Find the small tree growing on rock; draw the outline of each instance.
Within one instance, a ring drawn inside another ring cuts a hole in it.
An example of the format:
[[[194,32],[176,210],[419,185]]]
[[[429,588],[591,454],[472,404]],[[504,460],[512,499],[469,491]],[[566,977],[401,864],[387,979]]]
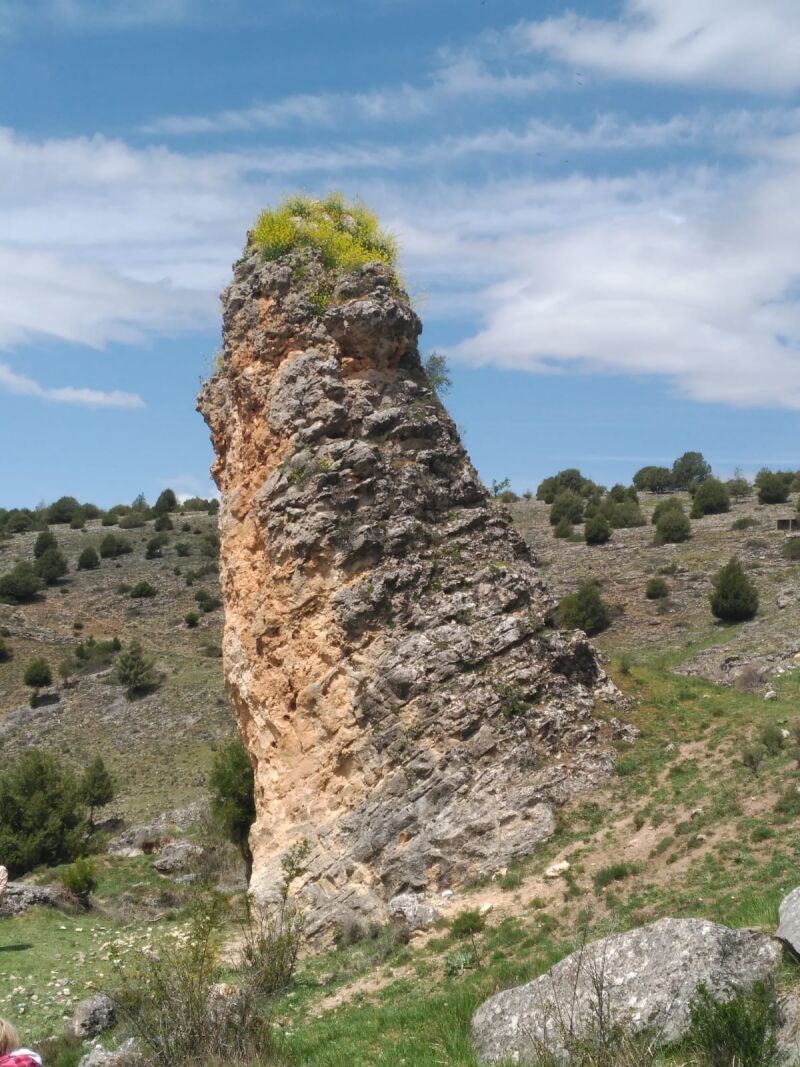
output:
[[[757,590],[745,573],[738,559],[734,556],[726,566],[721,569],[715,577],[710,598],[711,610],[715,617],[726,622],[737,622],[752,619],[757,612],[759,600]]]

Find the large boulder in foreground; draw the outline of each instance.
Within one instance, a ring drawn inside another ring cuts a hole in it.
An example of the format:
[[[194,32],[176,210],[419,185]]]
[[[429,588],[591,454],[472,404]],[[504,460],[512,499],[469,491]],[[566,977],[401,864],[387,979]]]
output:
[[[771,979],[782,956],[778,942],[750,930],[736,930],[704,920],[667,918],[623,934],[613,935],[580,948],[530,984],[496,994],[479,1007],[472,1020],[472,1039],[480,1060],[485,1063],[527,1063],[542,1050],[567,1063],[570,1039],[590,1036],[601,1006],[605,1016],[631,1033],[652,1032],[664,1044],[678,1040],[688,1029],[691,1003],[701,983],[715,999],[723,1000],[739,990]]]
[[[217,457],[212,471],[220,491],[221,583],[225,603],[224,664],[229,693],[255,770],[257,816],[251,835],[254,892],[263,897],[281,880],[281,856],[303,838],[310,844],[306,879],[299,887],[307,911],[323,922],[349,917],[386,921],[385,902],[399,893],[432,891],[485,875],[534,850],[554,830],[553,808],[604,780],[613,766],[613,745],[626,731],[608,712],[617,697],[582,632],[562,636],[551,623],[553,604],[524,541],[489,498],[421,365],[417,345],[421,324],[391,269],[376,262],[345,273],[329,270],[315,249],[294,250],[270,262],[249,244],[223,297],[224,347],[219,369],[199,397]],[[606,703],[603,715],[593,713],[598,696]]]

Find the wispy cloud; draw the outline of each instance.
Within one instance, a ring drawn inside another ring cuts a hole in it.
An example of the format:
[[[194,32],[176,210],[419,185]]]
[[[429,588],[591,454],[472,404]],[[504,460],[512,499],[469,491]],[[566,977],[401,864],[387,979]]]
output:
[[[99,408],[114,408],[135,409],[145,407],[144,402],[138,394],[119,391],[103,391],[91,388],[67,386],[61,387],[44,387],[29,377],[15,372],[6,363],[0,363],[0,389],[14,395],[32,397],[54,403]]]
[[[208,13],[210,5],[204,0],[1,0],[0,5],[0,26],[13,27],[40,26],[45,22],[71,30],[88,32],[109,30],[116,31],[151,25],[160,26],[183,22],[190,18],[200,17]]]
[[[583,17],[573,12],[549,19],[524,23],[515,29],[515,40],[524,39],[533,52],[618,79],[628,79],[651,83],[683,84],[771,93],[790,93],[800,88],[800,66],[797,59],[797,40],[800,33],[800,8],[795,0],[760,0],[756,3],[732,3],[728,0],[626,0],[621,16],[614,20]]]
[[[284,128],[297,124],[313,127],[333,127],[356,123],[366,124],[411,123],[468,97],[479,98],[484,102],[494,98],[520,99],[564,84],[564,79],[552,71],[543,69],[512,72],[504,68],[493,69],[480,57],[466,53],[454,54],[446,53],[430,78],[419,85],[399,84],[355,92],[292,95],[247,108],[220,111],[209,115],[174,115],[155,118],[142,127],[142,131],[151,135],[202,135],[240,133]]]

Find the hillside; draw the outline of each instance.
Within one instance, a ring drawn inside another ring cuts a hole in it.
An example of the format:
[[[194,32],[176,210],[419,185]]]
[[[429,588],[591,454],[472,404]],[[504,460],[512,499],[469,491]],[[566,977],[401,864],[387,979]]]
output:
[[[141,528],[121,531],[91,519],[84,530],[71,530],[67,524],[51,526],[71,567],[68,576],[44,591],[34,603],[0,604],[0,623],[14,658],[0,665],[0,737],[5,755],[32,744],[53,749],[78,768],[88,754],[102,754],[120,784],[113,812],[129,820],[141,820],[170,809],[182,807],[206,795],[206,772],[214,745],[232,734],[233,722],[225,696],[220,660],[221,609],[201,614],[197,628],[188,629],[183,617],[197,606],[195,594],[199,588],[219,597],[215,555],[204,555],[205,538],[216,533],[216,518],[200,512],[174,516],[175,527],[160,558],[145,559],[146,545],[153,536],[153,519]],[[124,646],[139,640],[163,678],[156,690],[133,701],[126,700],[124,688],[113,683],[112,662],[88,663],[64,685],[58,685],[59,702],[34,709],[29,706],[30,690],[22,683],[25,665],[39,655],[49,661],[56,682],[58,664],[86,638],[107,639],[117,636]],[[76,570],[76,558],[87,545],[97,546],[110,531],[129,541],[133,551],[114,559],[103,559],[98,570]],[[32,560],[37,533],[31,531],[0,542],[0,574],[22,560]],[[142,580],[155,586],[156,596],[131,600],[129,590]],[[188,544],[189,556],[177,556],[175,544]],[[186,584],[194,571],[208,572]]]
[[[630,700],[629,719],[641,730],[637,742],[620,746],[615,774],[606,786],[561,808],[556,835],[529,858],[450,897],[437,898],[438,926],[399,943],[390,930],[346,930],[337,951],[305,955],[295,987],[273,1002],[287,1065],[422,1067],[476,1064],[467,1037],[473,1009],[491,992],[540,973],[573,947],[584,928],[593,936],[667,916],[697,916],[773,932],[780,898],[796,884],[800,852],[797,762],[789,734],[799,708],[797,564],[786,561],[775,519],[790,507],[761,507],[751,498],[724,514],[693,521],[691,541],[655,547],[652,526],[616,531],[608,545],[593,547],[553,538],[545,505],[532,500],[511,506],[514,522],[530,543],[554,595],[569,593],[585,578],[600,579],[603,595],[615,610],[611,627],[594,639],[618,685]],[[199,546],[189,559],[143,559],[150,530],[129,531],[137,551],[96,571],[69,575],[66,594],[51,590],[40,604],[0,608],[15,658],[0,667],[5,752],[32,741],[61,748],[78,764],[85,749],[104,751],[121,779],[120,813],[133,819],[183,805],[203,795],[205,770],[213,745],[231,731],[231,717],[223,702],[220,660],[206,656],[204,645],[219,641],[220,611],[212,612],[191,632],[181,620],[195,602],[184,571],[200,564]],[[109,974],[105,944],[117,937],[128,947],[168,933],[142,906],[168,893],[178,918],[188,898],[172,878],[157,874],[146,857],[102,860],[96,910],[75,920],[43,908],[0,924],[0,1005],[26,1012],[36,1038],[59,1029],[85,984],[102,984]],[[140,638],[167,676],[156,693],[131,703],[103,677],[78,679],[57,704],[29,710],[20,670],[30,655],[44,653],[54,662],[75,641],[74,621],[98,637]],[[712,620],[707,599],[711,576],[735,551],[760,588],[761,606],[755,621],[728,627]],[[473,944],[453,929],[451,921],[466,909],[484,913],[486,925]],[[136,604],[116,590],[144,577],[159,587],[158,597]],[[57,530],[70,560],[99,530]],[[32,552],[33,535],[25,534],[3,545],[3,566]],[[667,601],[647,601],[643,585],[661,570],[671,591]],[[215,520],[189,515],[194,533],[179,536],[198,545]],[[797,969],[788,959],[779,976],[784,993],[798,985]],[[755,773],[742,759],[753,746],[763,746]],[[557,878],[544,874],[556,862],[569,864]],[[754,520],[747,530],[730,529],[742,516]],[[745,668],[754,664],[771,672],[764,680]],[[658,498],[642,495],[647,515]],[[201,583],[214,592],[211,573]],[[684,1063],[664,1053],[662,1063]]]

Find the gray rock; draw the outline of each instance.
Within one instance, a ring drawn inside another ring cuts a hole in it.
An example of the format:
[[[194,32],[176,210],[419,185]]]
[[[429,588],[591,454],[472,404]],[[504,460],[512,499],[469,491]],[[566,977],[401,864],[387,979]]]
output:
[[[11,917],[22,913],[33,907],[43,906],[57,908],[64,907],[70,905],[70,899],[64,889],[59,886],[39,886],[13,882],[9,882],[6,887],[4,896],[0,900],[0,918]]]
[[[150,822],[131,827],[112,839],[106,848],[109,853],[124,856],[134,856],[158,851],[165,839],[177,831],[185,831],[202,820],[208,809],[207,803],[198,802],[188,807],[165,812]]]
[[[791,891],[782,901],[779,908],[779,925],[776,936],[787,945],[796,955],[800,956],[800,886]]]
[[[421,894],[405,893],[397,896],[390,900],[387,907],[390,918],[404,924],[411,930],[425,929],[433,925],[439,917],[440,911]]]
[[[154,868],[161,873],[172,874],[186,871],[196,859],[203,855],[204,851],[201,847],[188,841],[181,840],[170,842],[164,846],[153,864]]]
[[[108,1050],[98,1046],[90,1050],[79,1062],[78,1067],[127,1067],[134,1064],[140,1063],[142,1059],[134,1039],[130,1038],[116,1049]]]
[[[524,1063],[543,1048],[562,1062],[567,1062],[569,1040],[589,1036],[600,1005],[609,1018],[633,1033],[652,1032],[659,1044],[678,1040],[688,1027],[691,1000],[701,982],[717,1000],[772,976],[782,955],[779,943],[754,931],[734,930],[705,920],[666,918],[635,930],[590,943],[559,962],[550,971],[527,985],[499,993],[482,1004],[472,1019],[472,1038],[480,1060],[485,1063]]]
[[[80,1002],[75,1008],[72,1023],[72,1030],[75,1037],[84,1039],[95,1037],[105,1030],[114,1026],[116,1021],[116,1011],[114,1003],[106,993],[99,993]]]

